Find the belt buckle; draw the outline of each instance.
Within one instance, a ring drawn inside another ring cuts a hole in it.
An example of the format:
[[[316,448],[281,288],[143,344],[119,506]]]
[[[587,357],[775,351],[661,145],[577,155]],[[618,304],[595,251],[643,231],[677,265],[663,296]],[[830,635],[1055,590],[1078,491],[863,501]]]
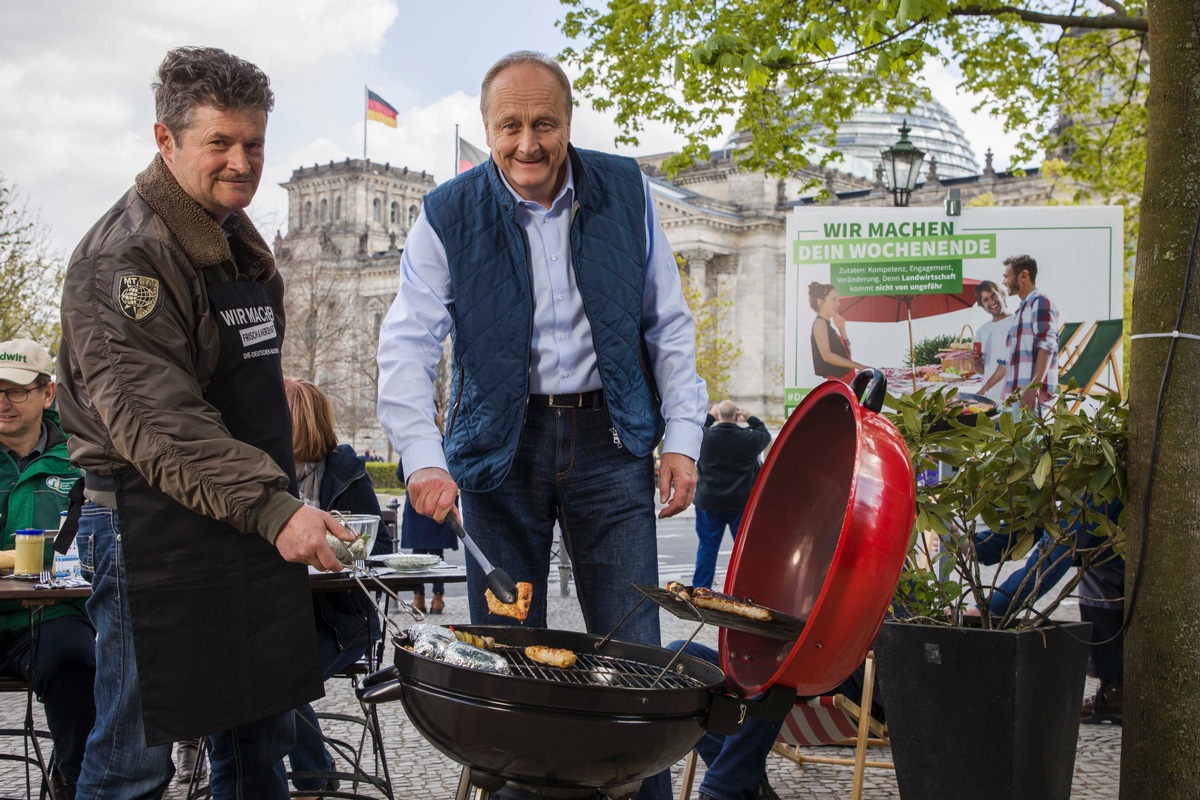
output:
[[[576,408],[581,408],[582,406],[583,394],[566,395],[569,397],[574,396],[576,400],[574,404],[560,404],[556,402],[556,396],[552,394],[548,396],[548,407],[553,408],[563,408],[567,409]],[[562,397],[561,395],[557,397]]]

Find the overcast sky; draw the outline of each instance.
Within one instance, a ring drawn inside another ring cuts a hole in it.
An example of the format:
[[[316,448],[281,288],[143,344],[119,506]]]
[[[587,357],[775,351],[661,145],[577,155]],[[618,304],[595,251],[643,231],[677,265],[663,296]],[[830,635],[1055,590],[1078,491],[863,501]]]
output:
[[[477,93],[483,73],[499,57],[518,48],[558,53],[567,43],[554,24],[564,13],[557,0],[520,0],[511,4],[461,0],[242,0],[232,5],[134,0],[46,0],[0,3],[0,31],[4,32],[0,72],[0,171],[48,227],[57,246],[67,254],[91,225],[128,187],[153,156],[153,103],[149,85],[165,51],[179,45],[216,45],[258,64],[271,77],[277,103],[268,128],[266,171],[250,214],[268,238],[286,227],[286,193],[278,186],[296,167],[363,156],[364,83],[400,110],[396,130],[372,121],[367,129],[369,158],[432,173],[440,183],[453,175],[455,123],[469,142],[485,147]],[[1008,168],[1012,142],[994,121],[970,115],[970,98],[958,98],[952,76],[940,71],[929,76],[934,94],[955,114],[980,159],[989,146],[996,152],[996,169]],[[571,139],[580,146],[614,151],[615,126],[585,103],[575,113]],[[672,151],[680,142],[665,129],[649,126],[639,147],[617,150],[632,155]]]

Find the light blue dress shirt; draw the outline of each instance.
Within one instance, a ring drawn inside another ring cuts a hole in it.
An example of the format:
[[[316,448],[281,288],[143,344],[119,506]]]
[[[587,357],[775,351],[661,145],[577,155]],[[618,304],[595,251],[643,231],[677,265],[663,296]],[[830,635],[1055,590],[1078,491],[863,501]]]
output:
[[[422,211],[409,233],[401,259],[399,291],[380,329],[378,417],[400,455],[407,475],[424,467],[447,468],[440,434],[434,422],[433,381],[443,342],[453,324],[448,308],[454,301],[445,250]],[[590,326],[578,288],[570,250],[570,228],[574,203],[574,184],[569,160],[567,178],[549,209],[520,197],[505,180],[505,185],[517,204],[517,219],[528,244],[534,314],[529,369],[529,391],[534,394],[562,394],[591,391],[602,387]],[[658,220],[648,182],[644,178],[648,255],[642,314],[644,333],[662,403],[661,409],[666,423],[663,450],[698,458],[707,406],[706,384],[696,375],[694,322],[683,297],[675,258]]]

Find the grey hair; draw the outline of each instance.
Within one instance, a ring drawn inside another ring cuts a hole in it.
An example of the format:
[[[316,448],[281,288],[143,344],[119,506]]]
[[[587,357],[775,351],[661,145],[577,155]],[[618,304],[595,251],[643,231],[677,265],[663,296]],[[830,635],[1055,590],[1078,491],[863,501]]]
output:
[[[268,76],[257,66],[218,48],[204,47],[182,47],[170,50],[158,68],[157,81],[153,85],[157,120],[175,135],[192,126],[194,108],[205,106],[220,110],[261,111],[266,115],[273,110],[274,97]]]
[[[521,50],[509,54],[496,61],[484,76],[481,87],[480,111],[486,117],[492,83],[500,72],[510,67],[531,65],[542,66],[550,71],[562,88],[567,114],[569,118],[573,109],[573,96],[570,80],[557,61],[541,52],[528,50]]]

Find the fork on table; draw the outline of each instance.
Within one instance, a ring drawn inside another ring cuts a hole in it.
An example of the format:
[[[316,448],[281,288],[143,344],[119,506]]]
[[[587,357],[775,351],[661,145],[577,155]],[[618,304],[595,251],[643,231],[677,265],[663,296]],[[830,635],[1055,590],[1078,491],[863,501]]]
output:
[[[55,577],[55,573],[53,570],[43,569],[40,576],[40,582],[52,588],[56,586]]]

